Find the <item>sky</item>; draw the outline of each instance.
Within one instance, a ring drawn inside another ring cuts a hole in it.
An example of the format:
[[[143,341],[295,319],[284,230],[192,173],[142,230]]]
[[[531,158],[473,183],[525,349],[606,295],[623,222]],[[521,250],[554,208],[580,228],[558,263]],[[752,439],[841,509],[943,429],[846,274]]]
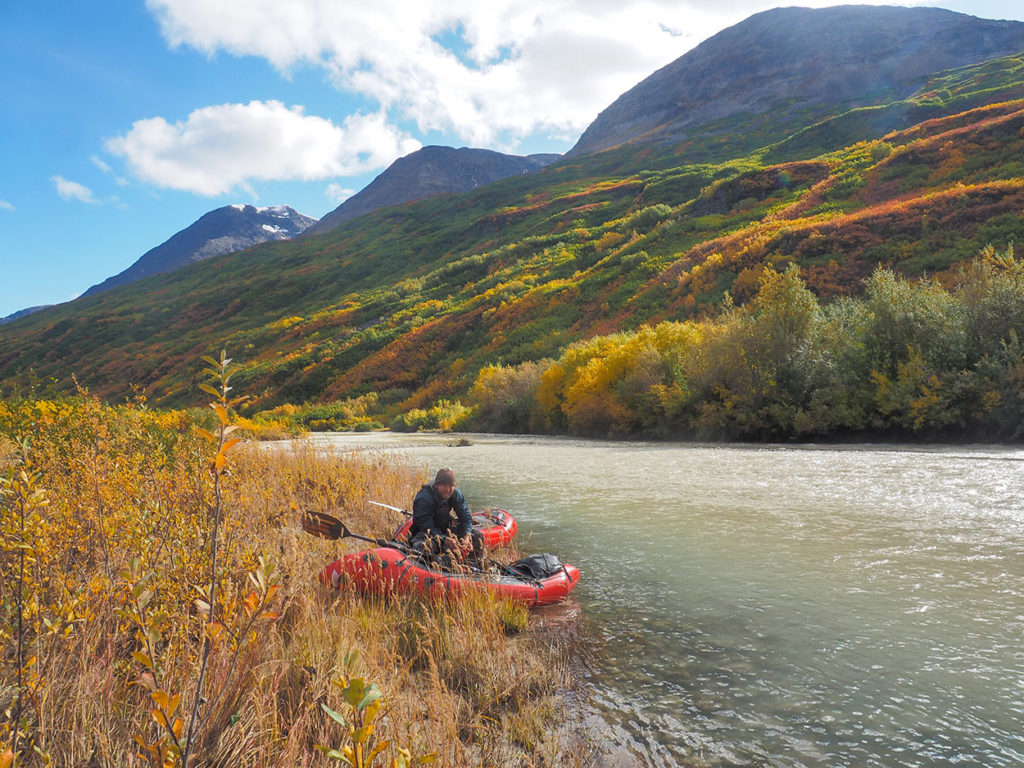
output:
[[[228,204],[287,205],[319,219],[367,184],[396,159],[429,144],[480,147],[516,154],[568,151],[597,114],[629,88],[717,32],[757,12],[788,3],[819,8],[843,3],[824,0],[517,0],[313,0],[5,0],[0,3],[0,317],[31,306],[68,301],[123,269],[207,212]],[[941,7],[987,18],[1024,20],[1021,0],[913,0],[890,5]]]

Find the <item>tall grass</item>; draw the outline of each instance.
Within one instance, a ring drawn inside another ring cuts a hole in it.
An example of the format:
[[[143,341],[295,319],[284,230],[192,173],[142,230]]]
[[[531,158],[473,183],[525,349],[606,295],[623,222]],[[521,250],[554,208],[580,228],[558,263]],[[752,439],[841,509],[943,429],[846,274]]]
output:
[[[372,765],[530,766],[590,764],[589,748],[567,737],[562,696],[571,684],[569,633],[514,632],[530,614],[483,593],[447,603],[329,591],[315,582],[318,570],[352,544],[310,538],[298,525],[298,512],[312,508],[343,516],[352,530],[386,536],[397,525],[393,513],[365,504],[371,498],[405,506],[422,480],[414,471],[386,455],[324,452],[305,442],[235,445],[223,463],[224,444],[202,436],[189,413],[150,411],[142,401],[112,408],[85,394],[60,401],[0,401],[0,532],[0,766],[36,766],[316,766],[338,764],[323,748],[356,743],[380,747]],[[350,707],[339,678],[377,686],[372,733],[348,731],[326,712],[368,714]],[[211,571],[211,546],[216,533],[218,565]]]

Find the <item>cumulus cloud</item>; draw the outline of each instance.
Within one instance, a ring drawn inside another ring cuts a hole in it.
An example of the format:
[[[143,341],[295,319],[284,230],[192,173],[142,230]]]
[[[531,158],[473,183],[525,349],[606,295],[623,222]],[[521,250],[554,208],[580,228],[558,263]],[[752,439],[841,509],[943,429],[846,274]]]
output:
[[[211,56],[218,51],[264,57],[282,72],[301,64],[325,67],[339,88],[373,98],[392,119],[414,120],[420,130],[450,132],[475,145],[509,144],[536,131],[567,138],[576,135],[606,106],[627,89],[723,27],[778,4],[775,0],[634,0],[378,0],[370,4],[316,0],[246,0],[146,0],[166,39],[172,46],[190,46]],[[801,5],[818,7],[838,4],[835,0],[802,0]]]
[[[288,107],[277,101],[253,101],[246,104],[226,104],[196,109],[185,120],[171,123],[160,116],[136,121],[126,134],[107,140],[106,149],[125,160],[136,176],[155,185],[211,196],[223,194],[237,188],[245,189],[254,180],[307,181],[358,174],[387,164],[396,158],[418,149],[421,145],[390,124],[383,113],[349,115],[342,125],[305,113],[301,106]]]
[[[7,201],[0,198],[0,210],[6,210],[11,211],[15,210],[14,205]]]
[[[331,183],[326,190],[326,196],[333,204],[340,204],[354,195],[357,191],[351,188],[346,188],[337,183]]]
[[[66,179],[63,176],[57,175],[50,178],[55,184],[58,195],[65,200],[76,200],[90,204],[99,204],[99,202],[94,196],[92,191],[83,185],[73,181]]]

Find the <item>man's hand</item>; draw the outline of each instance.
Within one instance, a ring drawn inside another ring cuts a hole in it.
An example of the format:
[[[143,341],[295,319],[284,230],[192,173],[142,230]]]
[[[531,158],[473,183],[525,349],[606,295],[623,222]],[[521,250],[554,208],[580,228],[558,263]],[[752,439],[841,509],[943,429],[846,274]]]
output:
[[[463,557],[472,551],[472,537],[468,534],[460,538],[450,533],[446,539],[449,550],[456,552],[460,552]]]

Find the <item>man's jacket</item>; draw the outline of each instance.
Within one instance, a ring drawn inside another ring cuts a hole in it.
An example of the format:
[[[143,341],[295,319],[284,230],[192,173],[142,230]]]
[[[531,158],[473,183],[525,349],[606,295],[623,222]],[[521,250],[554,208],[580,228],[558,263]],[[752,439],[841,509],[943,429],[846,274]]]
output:
[[[411,538],[420,535],[444,537],[448,536],[452,525],[451,512],[454,511],[457,516],[456,536],[461,538],[470,533],[472,526],[472,518],[469,508],[461,491],[456,487],[447,501],[443,499],[432,485],[424,485],[416,495],[413,502],[413,522],[409,534]]]

